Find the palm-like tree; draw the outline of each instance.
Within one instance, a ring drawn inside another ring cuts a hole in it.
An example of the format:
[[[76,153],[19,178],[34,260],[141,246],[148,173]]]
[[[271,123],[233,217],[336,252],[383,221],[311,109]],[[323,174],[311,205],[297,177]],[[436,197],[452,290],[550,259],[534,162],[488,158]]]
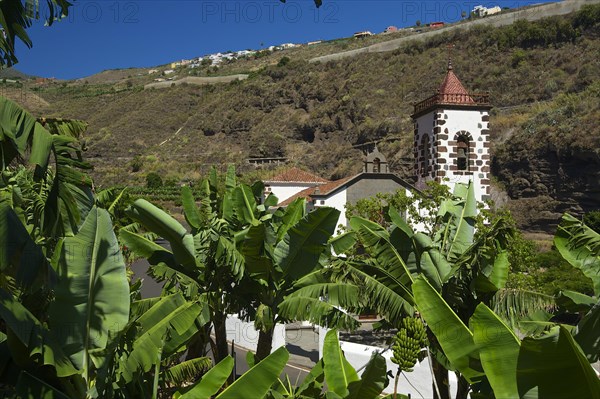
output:
[[[369,220],[356,217],[350,220],[351,231],[335,240],[334,245],[338,254],[345,253],[345,257],[338,257],[332,268],[326,270],[327,277],[335,279],[307,285],[291,295],[279,308],[285,311],[292,307],[296,309],[308,305],[308,300],[299,299],[327,295],[336,305],[358,313],[366,309],[375,310],[393,326],[398,327],[403,317],[414,314],[418,307],[412,289],[415,279],[421,275],[444,297],[452,308],[466,324],[480,302],[492,305],[495,294],[503,288],[509,271],[507,248],[513,229],[502,217],[488,227],[475,234],[477,210],[472,186],[458,185],[453,197],[441,203],[432,237],[413,230],[397,211],[391,208],[389,214],[392,226],[389,230]],[[429,331],[436,394],[443,398],[449,397],[448,384],[448,366],[442,349],[436,342],[435,336]],[[466,397],[470,388],[467,380],[459,374],[459,392],[457,397]],[[348,295],[352,291],[357,291],[363,300],[357,300],[357,295]],[[361,248],[357,256],[357,245]],[[331,284],[332,281],[345,284]]]

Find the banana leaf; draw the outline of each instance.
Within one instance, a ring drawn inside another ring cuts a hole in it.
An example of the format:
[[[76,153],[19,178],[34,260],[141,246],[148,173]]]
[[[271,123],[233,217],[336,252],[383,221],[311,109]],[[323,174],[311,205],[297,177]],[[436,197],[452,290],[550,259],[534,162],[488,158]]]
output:
[[[208,321],[208,309],[201,304],[194,302],[187,302],[179,293],[163,298],[137,319],[136,323],[139,327],[131,351],[128,355],[123,368],[125,381],[131,381],[136,371],[148,372],[156,362],[157,355],[160,351],[165,358],[174,354]]]
[[[574,336],[575,341],[578,343],[590,363],[594,363],[598,361],[600,356],[600,301],[598,301],[578,324]]]
[[[600,296],[600,234],[586,226],[580,221],[568,214],[564,214],[554,239],[554,244],[562,256],[566,260],[573,266],[581,270],[583,274],[592,280],[594,291],[596,296]]]
[[[14,357],[14,351],[26,351],[25,356],[37,360],[43,365],[51,366],[55,368],[57,376],[62,377],[67,377],[79,373],[69,358],[63,351],[57,340],[49,330],[33,315],[20,303],[11,295],[0,288],[0,317],[4,322],[7,328],[7,333],[19,342],[19,348],[9,342],[9,348]]]
[[[106,210],[94,207],[86,219],[77,235],[65,239],[61,249],[58,274],[59,282],[55,290],[55,300],[51,305],[49,311],[50,326],[64,350],[78,368],[88,371],[88,350],[101,349],[106,347],[109,331],[117,332],[125,327],[129,319],[129,286],[127,282],[126,270],[118,242],[113,232],[111,219]]]
[[[228,399],[251,398],[260,399],[265,397],[269,389],[278,378],[285,366],[289,358],[289,353],[284,347],[280,347],[245,373],[215,398],[218,399]]]
[[[258,212],[257,205],[254,195],[250,187],[242,184],[236,187],[233,191],[233,203],[235,212],[239,221],[243,222],[243,224],[253,224],[257,220],[256,217]]]
[[[59,391],[47,383],[24,371],[20,373],[15,390],[19,398],[26,399],[71,399],[67,395]]]
[[[36,244],[31,238],[28,232],[13,209],[7,204],[2,203],[0,206],[0,270],[3,274],[14,276],[19,286],[27,289],[31,288],[36,283],[40,284],[44,278],[54,273],[45,257],[41,247]]]
[[[441,244],[441,247],[446,251],[448,260],[453,261],[458,260],[463,253],[468,249],[473,242],[474,231],[477,213],[477,204],[474,193],[474,187],[471,182],[467,185],[461,184],[455,184],[454,196],[458,199],[449,199],[444,201],[440,207],[438,217],[445,226],[438,234],[437,239]]]
[[[479,359],[478,348],[474,341],[473,334],[426,279],[422,277],[418,277],[413,285],[413,290],[417,307],[425,321],[436,337],[449,361],[455,369],[462,373],[469,383],[475,383],[481,381],[484,375]]]
[[[192,235],[178,222],[164,211],[153,205],[147,201],[139,198],[127,211],[128,215],[141,223],[148,229],[159,236],[169,241],[174,255],[178,263],[182,264],[185,268],[192,269],[196,267],[194,240]]]
[[[549,334],[539,338],[532,338],[526,337],[522,342],[518,360],[517,377],[519,397],[527,399],[558,398],[583,398],[596,399],[600,398],[600,381],[594,370],[569,332],[564,327],[555,327]]]
[[[324,364],[325,380],[328,387],[329,391],[334,393],[342,397],[346,397],[350,394],[349,385],[352,383],[361,381],[356,371],[346,359],[340,346],[337,335],[338,331],[334,329],[328,331],[325,337],[323,349],[323,360]]]
[[[209,399],[215,395],[226,381],[233,369],[234,363],[234,359],[228,355],[227,357],[213,367],[197,382],[190,388],[186,388],[180,396],[176,394],[174,397],[178,399]]]
[[[379,398],[383,390],[388,385],[389,381],[387,375],[387,366],[385,358],[380,353],[374,353],[361,376],[360,381],[349,383],[349,389],[350,393],[347,399],[374,399]]]
[[[181,192],[182,200],[182,204],[186,221],[193,229],[199,229],[202,224],[202,217],[198,208],[196,205],[194,197],[192,191],[189,186],[183,186]]]
[[[378,266],[405,287],[409,287],[413,282],[411,271],[407,263],[409,253],[406,251],[398,252],[407,248],[403,246],[396,247],[391,241],[390,234],[381,226],[371,221],[357,217],[353,217],[350,221],[351,228],[356,231],[363,245],[369,249],[370,254],[377,262]],[[400,244],[407,241],[400,239],[395,239],[395,243]]]
[[[478,349],[481,362],[487,378],[494,392],[494,396],[499,399],[504,398],[518,398],[518,393],[516,376],[518,359],[520,347],[520,341],[514,334],[510,328],[503,323],[501,319],[483,304],[479,304],[470,320],[470,326],[473,332],[473,340]]]
[[[317,266],[321,255],[325,249],[329,238],[333,235],[339,216],[340,212],[333,208],[323,207],[315,210],[304,217],[286,232],[285,236],[277,245],[273,254],[273,258],[276,265],[287,275],[292,279],[297,279],[313,271]]]

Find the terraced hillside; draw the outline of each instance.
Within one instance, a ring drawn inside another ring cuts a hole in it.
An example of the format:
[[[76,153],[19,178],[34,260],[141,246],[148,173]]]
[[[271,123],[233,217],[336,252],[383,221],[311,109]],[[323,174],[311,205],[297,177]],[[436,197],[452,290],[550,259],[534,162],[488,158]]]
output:
[[[286,50],[218,67],[207,66],[196,70],[177,69],[178,78],[189,75],[210,76],[243,73],[250,75],[247,80],[207,86],[179,85],[162,89],[142,89],[154,79],[145,70],[120,70],[118,79],[102,80],[97,77],[32,87],[33,92],[50,105],[35,111],[46,115],[83,119],[89,122],[88,155],[96,167],[95,176],[99,184],[143,184],[146,175],[153,171],[176,181],[197,179],[213,164],[237,163],[241,172],[254,172],[247,158],[280,157],[331,179],[359,171],[365,143],[379,142],[379,148],[388,155],[391,169],[407,177],[411,174],[412,139],[411,104],[431,94],[442,79],[447,61],[447,44],[454,44],[453,61],[456,73],[471,91],[489,91],[495,108],[492,115],[493,160],[497,199],[508,202],[526,228],[548,230],[563,210],[578,211],[600,208],[598,189],[600,185],[600,108],[600,6],[591,5],[574,14],[534,22],[518,21],[507,27],[478,26],[469,30],[456,30],[433,37],[426,41],[410,42],[391,52],[361,54],[351,58],[324,63],[309,63],[315,52],[307,48]]]

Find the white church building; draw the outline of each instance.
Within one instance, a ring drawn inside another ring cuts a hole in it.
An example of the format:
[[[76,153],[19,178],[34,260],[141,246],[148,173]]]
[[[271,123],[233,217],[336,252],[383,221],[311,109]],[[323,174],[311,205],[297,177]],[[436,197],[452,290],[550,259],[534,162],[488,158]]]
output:
[[[448,186],[452,192],[455,183],[466,183],[473,182],[476,200],[483,201],[489,199],[490,190],[489,115],[491,108],[488,93],[469,93],[455,74],[449,61],[445,78],[435,94],[415,104],[412,116],[414,127],[413,153],[414,157],[414,185],[390,171],[386,158],[377,148],[366,156],[362,173],[337,180],[331,181],[294,167],[270,179],[265,181],[266,194],[273,193],[278,197],[280,206],[286,206],[299,197],[306,198],[309,208],[328,206],[338,209],[342,213],[338,224],[346,226],[345,207],[346,203],[354,203],[359,199],[371,197],[379,193],[386,193],[404,189],[408,196],[416,190],[425,189],[427,181],[434,180]]]
[[[475,198],[481,202],[489,199],[490,190],[489,113],[491,106],[488,93],[468,93],[454,72],[450,61],[445,78],[436,93],[430,97],[414,105],[412,117],[414,124],[414,142],[413,146],[414,168],[417,188],[424,188],[426,181],[433,180],[447,185],[452,191],[456,183],[473,183],[475,190]]]

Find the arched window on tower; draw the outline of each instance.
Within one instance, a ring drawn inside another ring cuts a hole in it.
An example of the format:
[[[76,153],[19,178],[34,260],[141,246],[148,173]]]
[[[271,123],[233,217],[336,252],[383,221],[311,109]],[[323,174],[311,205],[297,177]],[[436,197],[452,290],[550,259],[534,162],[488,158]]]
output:
[[[379,158],[375,158],[373,161],[373,173],[380,173],[381,169],[381,162]]]
[[[421,171],[421,175],[423,176],[427,176],[429,172],[430,154],[430,146],[429,137],[428,135],[424,135],[421,142],[422,148]]]
[[[469,141],[468,137],[461,135],[457,141],[457,170],[464,171],[468,170],[469,162]]]

